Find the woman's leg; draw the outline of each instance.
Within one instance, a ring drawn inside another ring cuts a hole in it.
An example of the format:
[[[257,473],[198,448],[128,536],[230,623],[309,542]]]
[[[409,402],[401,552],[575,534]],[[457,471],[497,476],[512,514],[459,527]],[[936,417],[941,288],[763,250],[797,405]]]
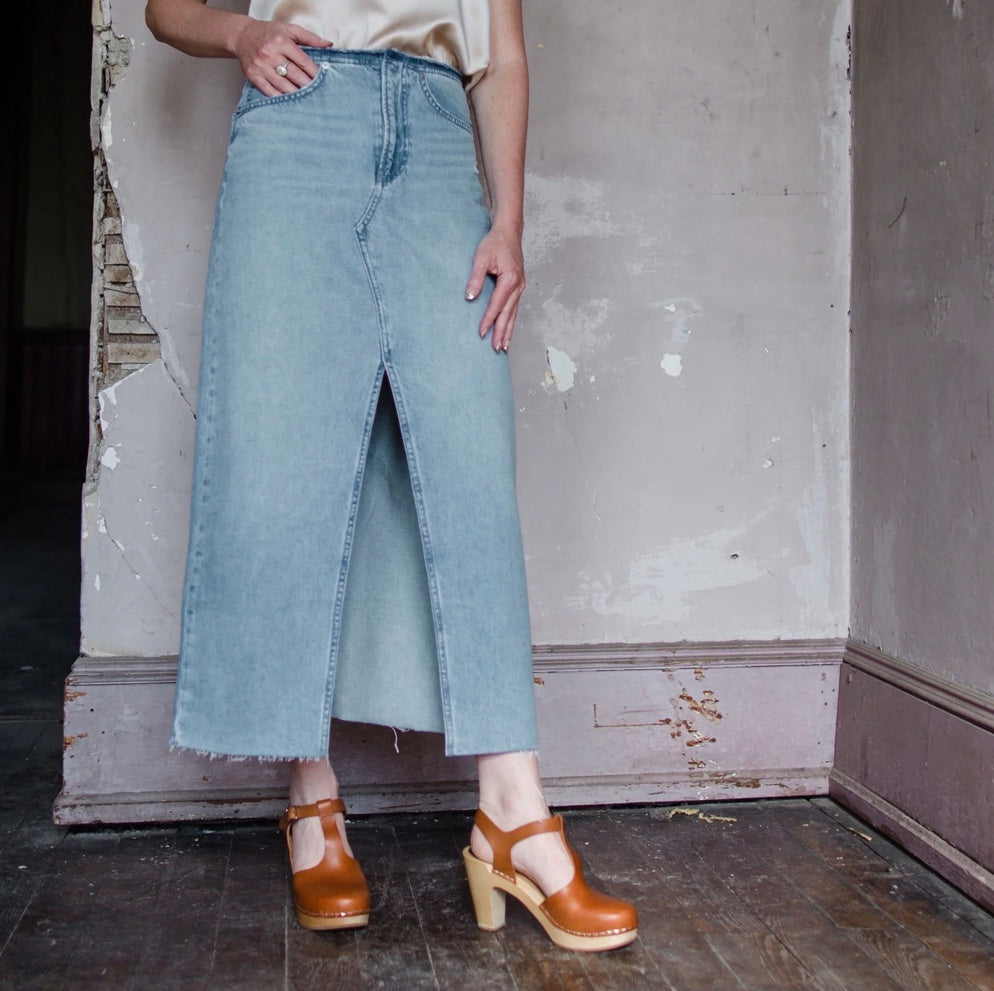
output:
[[[537,754],[531,752],[487,754],[479,757],[480,809],[464,859],[477,923],[483,930],[496,931],[504,926],[507,893],[513,895],[537,920],[555,944],[568,949],[592,952],[616,949],[632,942],[638,935],[638,916],[633,904],[601,893],[586,884],[579,861],[564,839],[562,817],[549,817],[538,772]]]
[[[550,815],[539,774],[537,753],[532,752],[511,752],[478,756],[480,796],[479,806],[499,829],[508,831],[529,822],[546,818]],[[574,873],[573,863],[560,833],[546,833],[527,838],[514,846],[512,858],[514,866],[533,879],[547,895],[557,892],[572,880]],[[474,826],[469,846],[475,855],[486,862],[492,862],[491,847],[479,829]]]
[[[292,762],[291,767],[289,803],[293,806],[313,804],[323,799],[339,797],[338,782],[329,758],[318,760],[297,760]],[[323,860],[325,852],[325,839],[320,819],[315,816],[297,820],[293,828],[293,851],[291,866],[294,873],[313,867]],[[352,854],[346,835],[343,815],[337,812],[334,817],[346,852],[351,858]]]

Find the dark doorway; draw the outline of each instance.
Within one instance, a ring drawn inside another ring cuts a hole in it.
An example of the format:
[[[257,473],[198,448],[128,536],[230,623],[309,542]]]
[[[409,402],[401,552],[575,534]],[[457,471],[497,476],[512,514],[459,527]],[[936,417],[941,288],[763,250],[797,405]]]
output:
[[[92,174],[89,113],[91,33],[88,4],[70,3],[43,9],[28,4],[14,14],[13,36],[29,40],[11,50],[13,76],[17,84],[6,89],[4,101],[5,133],[9,136],[2,156],[3,210],[0,220],[0,289],[3,295],[0,316],[0,420],[3,445],[0,511],[11,512],[24,485],[38,479],[64,481],[78,489],[84,475],[88,434],[87,390],[91,260]]]

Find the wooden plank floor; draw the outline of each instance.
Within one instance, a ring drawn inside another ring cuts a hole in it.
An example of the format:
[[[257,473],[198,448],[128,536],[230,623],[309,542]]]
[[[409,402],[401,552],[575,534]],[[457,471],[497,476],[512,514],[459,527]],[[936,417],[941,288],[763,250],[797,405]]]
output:
[[[569,832],[594,882],[639,904],[641,939],[630,947],[605,955],[579,955],[555,949],[528,914],[511,904],[505,930],[489,935],[476,929],[458,855],[469,831],[469,816],[376,817],[351,824],[351,841],[369,877],[375,903],[369,928],[351,933],[315,934],[298,929],[291,912],[283,844],[273,824],[135,829],[68,830],[53,827],[49,813],[60,779],[59,687],[75,654],[77,492],[67,498],[26,501],[26,513],[0,521],[0,578],[10,577],[0,598],[0,898],[0,990],[95,989],[126,991],[397,989],[628,991],[659,989],[681,991],[994,991],[994,918],[828,799],[699,806],[584,810],[567,814]]]
[[[57,785],[59,733],[53,721],[0,721],[0,744],[5,755],[0,781],[0,988],[7,989],[336,989],[672,989],[676,991],[800,991],[994,991],[994,918],[828,800],[767,801],[705,806],[584,810],[568,813],[568,829],[595,882],[638,903],[642,918],[641,939],[631,947],[605,955],[575,955],[553,947],[527,913],[511,908],[505,930],[489,935],[475,928],[458,854],[470,828],[467,815],[378,817],[352,822],[349,835],[369,877],[374,904],[369,928],[351,933],[315,934],[299,930],[292,917],[281,838],[272,824],[134,829],[66,830],[51,826],[47,811]]]

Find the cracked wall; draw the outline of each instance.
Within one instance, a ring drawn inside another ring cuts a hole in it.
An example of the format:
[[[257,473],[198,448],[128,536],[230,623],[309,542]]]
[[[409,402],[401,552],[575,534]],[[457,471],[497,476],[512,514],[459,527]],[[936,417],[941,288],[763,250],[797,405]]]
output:
[[[519,482],[536,643],[560,643],[799,638],[845,635],[848,603],[847,331],[849,253],[848,2],[638,2],[607,17],[593,0],[525,5],[533,86],[526,234],[530,281],[512,354],[518,414]],[[92,654],[171,654],[175,651],[186,536],[201,302],[213,208],[239,76],[234,62],[191,59],[154,42],[144,26],[142,4],[97,0],[94,138],[97,166],[94,320],[94,429],[84,511],[83,651]]]

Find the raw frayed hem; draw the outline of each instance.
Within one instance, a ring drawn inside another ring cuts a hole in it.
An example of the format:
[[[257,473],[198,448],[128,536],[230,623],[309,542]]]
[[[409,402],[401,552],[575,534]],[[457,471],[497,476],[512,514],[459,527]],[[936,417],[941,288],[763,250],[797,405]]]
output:
[[[389,726],[388,728],[393,732],[394,742],[394,750],[396,754],[400,754],[399,741],[399,734],[410,732],[411,730],[401,727]]]
[[[207,750],[179,743],[171,738],[168,749],[170,753],[190,753],[200,757],[212,760],[221,760],[233,763],[239,763],[252,761],[265,764],[282,763],[291,763],[298,760],[313,761],[328,759],[328,754],[316,756],[312,755],[284,756],[248,754],[232,754]]]

